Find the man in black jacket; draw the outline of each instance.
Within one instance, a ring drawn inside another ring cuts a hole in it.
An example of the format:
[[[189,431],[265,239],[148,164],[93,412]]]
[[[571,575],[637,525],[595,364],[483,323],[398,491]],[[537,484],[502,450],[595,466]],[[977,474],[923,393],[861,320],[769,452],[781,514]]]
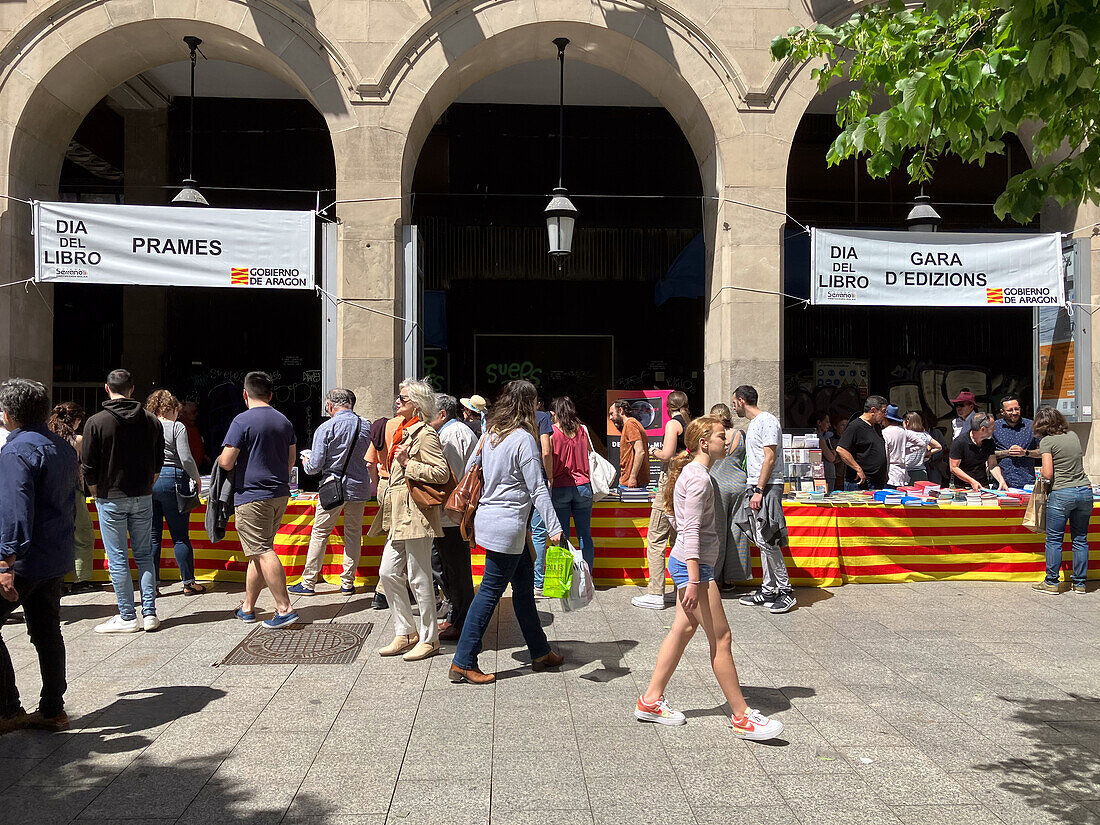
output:
[[[140,402],[131,398],[135,386],[128,370],[116,369],[109,374],[105,388],[110,400],[103,403],[103,410],[90,417],[85,424],[82,457],[85,479],[95,500],[109,569],[120,613],[94,629],[100,633],[120,633],[156,630],[159,626],[155,605],[156,585],[152,546],[152,487],[163,465],[164,457],[163,429],[157,418],[143,409]],[[127,549],[127,535],[138,570],[142,604],[142,619],[137,619]]]

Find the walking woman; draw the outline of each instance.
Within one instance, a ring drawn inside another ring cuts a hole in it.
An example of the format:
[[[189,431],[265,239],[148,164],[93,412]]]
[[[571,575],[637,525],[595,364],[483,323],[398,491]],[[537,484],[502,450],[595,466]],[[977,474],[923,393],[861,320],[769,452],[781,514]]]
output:
[[[421,509],[412,498],[409,480],[443,486],[450,478],[451,472],[436,431],[430,424],[439,415],[434,392],[427,382],[407,378],[400,386],[396,402],[396,427],[386,446],[390,477],[369,535],[388,534],[381,561],[379,575],[393,615],[395,639],[378,651],[381,656],[403,655],[404,661],[417,661],[435,655],[439,649],[436,600],[431,559],[434,538],[443,536],[441,505]],[[419,623],[414,619],[409,593],[411,587],[419,608]]]
[[[593,501],[589,461],[590,439],[586,428],[578,417],[574,403],[569,396],[554,399],[552,407],[555,419],[552,436],[552,459],[551,500],[563,532],[568,538],[570,522],[572,518],[582,556],[595,576],[594,549],[591,528]],[[536,570],[536,585],[541,587],[541,574]],[[545,555],[540,562],[545,563]]]
[[[734,517],[740,508],[742,498],[747,488],[746,459],[744,432],[733,427],[731,410],[724,404],[715,404],[709,414],[721,421],[726,433],[727,455],[715,461],[710,470],[718,486],[718,495],[715,500],[716,524],[719,536],[719,547],[718,558],[714,566],[714,578],[722,591],[738,587],[737,583],[751,579],[749,537],[734,523]]]
[[[541,625],[535,605],[533,560],[526,547],[527,523],[532,506],[541,514],[554,545],[561,542],[562,532],[543,473],[535,419],[536,389],[529,381],[519,380],[506,383],[488,415],[485,432],[468,464],[467,472],[480,462],[484,480],[480,501],[474,520],[476,548],[485,555],[483,579],[468,612],[449,673],[452,683],[486,684],[495,681],[495,674],[481,672],[478,665],[483,635],[507,586],[511,583],[513,608],[536,672],[561,665],[564,657],[552,650]]]
[[[709,644],[712,669],[733,713],[731,720],[734,734],[741,738],[760,741],[776,738],[783,730],[783,723],[765,716],[748,706],[742,692],[732,654],[732,636],[714,577],[713,566],[718,554],[719,538],[715,523],[714,487],[709,471],[714,462],[726,455],[726,430],[718,417],[704,416],[690,422],[686,434],[686,452],[677,456],[670,465],[665,497],[665,507],[677,530],[677,537],[668,562],[668,571],[677,590],[676,613],[669,632],[661,646],[654,671],[646,691],[636,702],[636,719],[670,725],[686,724],[686,715],[672,709],[663,695],[690,639],[701,624]]]
[[[671,605],[665,601],[665,555],[667,544],[675,542],[676,537],[674,529],[664,510],[663,501],[669,463],[673,457],[685,449],[684,435],[690,415],[687,395],[680,390],[671,392],[666,401],[667,418],[661,447],[651,446],[649,455],[662,463],[655,500],[651,509],[651,516],[647,532],[647,551],[649,575],[646,595],[633,597],[631,601],[635,607],[651,609],[663,609]]]
[[[1060,573],[1064,535],[1068,521],[1072,544],[1072,569],[1070,593],[1085,594],[1089,551],[1088,530],[1093,507],[1093,497],[1089,479],[1083,469],[1083,452],[1078,435],[1068,430],[1068,423],[1062,413],[1050,406],[1042,406],[1036,413],[1033,424],[1034,436],[1039,439],[1042,477],[1052,483],[1046,509],[1046,575],[1044,581],[1033,585],[1034,590],[1044,594],[1057,595],[1060,591]]]
[[[204,593],[207,589],[195,581],[193,546],[189,536],[189,513],[180,512],[176,488],[188,489],[188,478],[193,482],[196,493],[201,489],[200,473],[190,449],[187,427],[177,419],[183,405],[171,392],[162,389],[152,393],[146,400],[146,410],[156,415],[163,428],[164,448],[164,465],[153,487],[152,551],[158,586],[160,577],[163,529],[166,522],[174,545],[174,553],[185,595],[192,596]]]
[[[81,431],[87,416],[83,407],[75,402],[67,401],[54,406],[46,427],[56,435],[64,439],[75,449],[78,460],[78,476],[76,494],[76,514],[74,528],[74,580],[68,592],[75,594],[98,591],[100,587],[91,581],[93,569],[94,535],[85,493],[82,468],[79,462],[83,438]]]

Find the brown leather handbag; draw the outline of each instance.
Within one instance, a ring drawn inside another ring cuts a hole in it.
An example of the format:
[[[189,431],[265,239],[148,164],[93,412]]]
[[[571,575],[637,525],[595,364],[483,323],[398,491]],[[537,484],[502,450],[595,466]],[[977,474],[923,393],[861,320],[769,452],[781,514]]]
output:
[[[472,544],[474,540],[474,516],[480,500],[484,481],[481,462],[477,461],[464,475],[462,479],[452,491],[444,507],[446,514],[458,523],[463,539]],[[480,456],[485,437],[483,436],[474,459]]]
[[[458,485],[454,475],[450,470],[448,479],[443,485],[420,480],[416,480],[406,476],[406,482],[413,502],[422,510],[441,505],[447,502]]]

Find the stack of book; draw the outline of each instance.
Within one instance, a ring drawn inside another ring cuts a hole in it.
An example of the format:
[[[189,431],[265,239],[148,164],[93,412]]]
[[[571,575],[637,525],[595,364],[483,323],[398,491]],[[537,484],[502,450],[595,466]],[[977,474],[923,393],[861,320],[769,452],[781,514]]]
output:
[[[619,494],[620,500],[625,503],[649,503],[651,500],[651,494],[648,488],[633,488],[619,487]]]

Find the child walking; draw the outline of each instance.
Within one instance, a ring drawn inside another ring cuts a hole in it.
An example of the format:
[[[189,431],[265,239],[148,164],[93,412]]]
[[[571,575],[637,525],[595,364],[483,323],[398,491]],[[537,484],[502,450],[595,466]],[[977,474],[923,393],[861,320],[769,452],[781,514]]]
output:
[[[709,470],[713,463],[726,456],[726,431],[721,421],[714,416],[703,416],[692,421],[686,429],[685,440],[686,451],[672,459],[664,492],[666,509],[678,536],[668,561],[668,571],[677,590],[676,613],[670,630],[659,651],[656,665],[647,690],[638,700],[635,712],[636,719],[670,725],[686,724],[685,714],[671,708],[664,697],[664,691],[676,668],[688,643],[701,624],[709,644],[712,668],[733,713],[731,720],[734,734],[742,738],[760,741],[773,739],[783,731],[783,724],[749,707],[742,693],[732,655],[731,632],[723,607],[713,570],[718,554],[720,539],[715,521],[715,493]]]

